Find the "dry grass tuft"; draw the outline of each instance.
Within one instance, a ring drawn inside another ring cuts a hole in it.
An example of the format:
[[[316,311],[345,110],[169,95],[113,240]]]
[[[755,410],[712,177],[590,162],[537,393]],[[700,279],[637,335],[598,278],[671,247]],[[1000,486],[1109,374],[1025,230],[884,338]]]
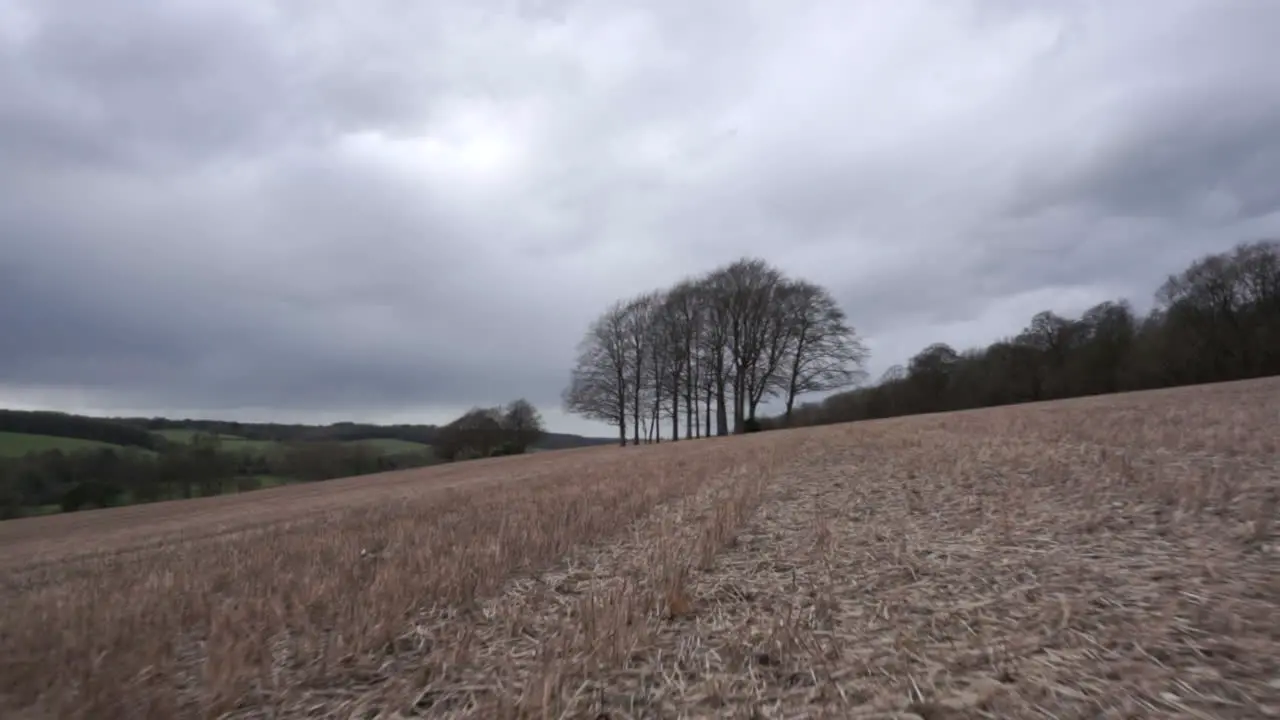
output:
[[[446,718],[836,717],[845,718],[1280,718],[1280,542],[1275,524],[1280,491],[1280,382],[1270,380],[628,449],[606,448],[488,461],[218,500],[0,524],[0,707],[7,717],[437,717]]]

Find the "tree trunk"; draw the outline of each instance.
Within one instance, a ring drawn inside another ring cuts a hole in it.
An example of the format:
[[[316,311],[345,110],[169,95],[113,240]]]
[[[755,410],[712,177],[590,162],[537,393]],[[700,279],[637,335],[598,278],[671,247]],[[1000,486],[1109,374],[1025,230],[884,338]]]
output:
[[[651,428],[650,430],[651,442],[657,443],[660,442],[661,426],[660,420],[661,408],[660,400],[655,400],[652,412]]]
[[[716,434],[719,436],[724,436],[728,434],[728,414],[726,396],[726,384],[722,377],[719,381],[716,390]]]
[[[695,358],[692,345],[686,346],[685,364],[686,362],[685,374],[686,390],[685,394],[686,430],[686,439],[693,439],[699,432],[698,424],[700,421],[698,411],[699,400],[697,390],[700,378],[695,374]]]
[[[672,382],[670,397],[670,409],[672,433],[672,442],[680,440],[679,431],[679,418],[681,410],[681,405],[680,401],[683,382],[683,364],[676,360],[672,366],[680,369],[671,376]]]
[[[745,400],[745,395],[743,374],[741,371],[735,374],[734,383],[734,421],[733,432],[740,435],[744,430]]]
[[[655,393],[654,404],[652,410],[652,426],[653,442],[660,442],[661,429],[660,422],[662,399],[662,390],[661,373],[655,373]]]
[[[694,435],[697,416],[695,386],[692,369],[687,367],[686,370],[685,404],[686,420],[686,439],[692,439]]]
[[[679,398],[678,394],[673,396],[672,403],[672,412],[671,416],[672,424],[672,441],[679,441],[679,417],[680,413]]]
[[[712,407],[713,389],[710,383],[706,386],[705,401],[705,433],[704,437],[712,437]]]
[[[692,414],[691,421],[686,428],[687,436],[691,438],[700,438],[702,435],[702,428],[701,424],[702,420],[701,405],[699,402],[700,398],[695,396],[689,400],[689,405]]]

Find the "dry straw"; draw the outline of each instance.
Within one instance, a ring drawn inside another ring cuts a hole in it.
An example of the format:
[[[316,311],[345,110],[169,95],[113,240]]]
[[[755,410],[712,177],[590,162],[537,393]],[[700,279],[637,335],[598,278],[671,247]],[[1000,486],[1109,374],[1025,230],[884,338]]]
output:
[[[1261,381],[637,448],[604,448],[474,463],[191,502],[0,524],[0,691],[5,717],[62,718],[280,717],[637,718],[648,717],[1033,718],[1280,718],[1280,567],[1276,531],[1280,381]]]

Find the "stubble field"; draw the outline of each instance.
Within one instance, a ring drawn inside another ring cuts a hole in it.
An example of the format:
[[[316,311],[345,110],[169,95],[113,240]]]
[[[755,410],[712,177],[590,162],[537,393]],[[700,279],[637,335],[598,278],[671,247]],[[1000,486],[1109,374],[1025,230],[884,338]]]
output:
[[[470,718],[815,717],[864,718],[1280,718],[1280,549],[1276,535],[1280,479],[1280,380],[1267,380],[634,448],[600,448],[489,460],[223,497],[0,523],[0,718],[414,717]]]

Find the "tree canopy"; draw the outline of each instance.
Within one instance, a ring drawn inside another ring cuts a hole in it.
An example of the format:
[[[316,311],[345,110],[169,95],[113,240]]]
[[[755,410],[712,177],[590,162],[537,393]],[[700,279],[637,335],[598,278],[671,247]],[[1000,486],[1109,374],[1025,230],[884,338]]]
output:
[[[862,378],[866,350],[838,304],[825,288],[804,280],[790,278],[760,258],[744,258],[698,277],[688,278],[669,288],[613,303],[591,324],[578,348],[578,357],[563,399],[566,411],[617,426],[620,444],[627,444],[629,425],[632,442],[661,439],[660,422],[670,421],[670,438],[680,439],[682,416],[685,437],[744,432],[758,426],[757,410],[769,398],[781,398],[789,416],[800,395],[846,388]]]

